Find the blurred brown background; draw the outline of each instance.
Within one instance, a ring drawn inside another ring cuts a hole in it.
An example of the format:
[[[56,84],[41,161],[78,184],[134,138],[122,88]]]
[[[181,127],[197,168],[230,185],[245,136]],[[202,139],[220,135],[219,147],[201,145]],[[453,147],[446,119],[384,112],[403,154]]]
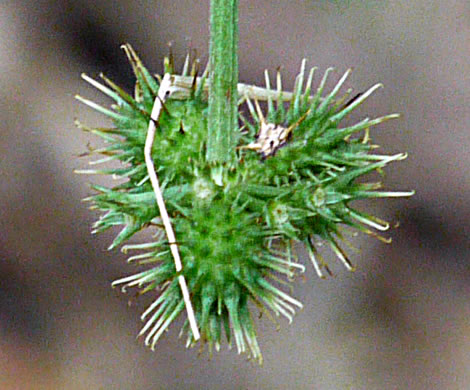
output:
[[[159,73],[168,40],[173,42],[176,58],[182,59],[189,44],[207,59],[209,1],[129,0],[1,0],[0,11],[0,389],[470,389],[470,274],[469,270],[470,164],[470,3],[464,0],[364,1],[240,0],[240,80],[261,84],[265,67],[273,71],[282,64],[285,86],[291,88],[302,57],[323,71],[331,65],[337,69],[332,82],[350,66],[355,70],[347,85],[359,92],[379,81],[386,85],[351,119],[400,112],[403,118],[374,128],[373,138],[388,153],[409,152],[408,160],[391,165],[384,180],[389,189],[418,191],[412,199],[370,202],[360,205],[401,226],[390,233],[394,242],[387,246],[368,237],[357,237],[361,252],[352,257],[359,270],[351,275],[328,253],[337,277],[319,281],[311,268],[293,293],[306,304],[290,327],[283,320],[278,331],[267,320],[259,323],[260,341],[266,363],[261,368],[225,348],[211,359],[184,348],[177,323],[151,353],[136,336],[141,326],[139,316],[147,302],[143,300],[127,306],[134,292],[124,295],[110,288],[110,281],[131,271],[121,252],[106,253],[113,232],[92,238],[89,227],[96,216],[79,200],[90,193],[87,183],[95,178],[75,175],[72,170],[87,163],[77,157],[93,139],[73,127],[75,116],[90,124],[106,124],[105,120],[73,99],[75,93],[106,101],[80,79],[81,71],[96,77],[100,70],[129,89],[132,85],[131,71],[119,46],[125,42],[132,43],[149,68]]]

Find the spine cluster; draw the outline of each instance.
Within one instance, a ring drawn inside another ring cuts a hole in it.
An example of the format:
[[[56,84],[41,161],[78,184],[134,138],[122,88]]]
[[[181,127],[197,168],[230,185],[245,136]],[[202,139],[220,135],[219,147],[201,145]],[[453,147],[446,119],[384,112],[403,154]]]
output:
[[[138,287],[141,292],[157,296],[141,317],[146,321],[141,333],[152,349],[170,324],[185,308],[178,282],[180,274],[186,279],[202,342],[219,350],[224,334],[229,343],[234,339],[238,352],[247,352],[258,361],[262,358],[251,313],[254,306],[268,314],[283,315],[291,322],[295,311],[303,305],[282,290],[281,285],[292,282],[296,272],[305,272],[305,266],[299,263],[292,248],[297,241],[304,244],[317,274],[322,277],[331,270],[317,251],[316,242],[323,240],[349,271],[355,269],[341,246],[344,229],[349,227],[387,241],[374,231],[387,231],[389,224],[352,206],[352,201],[360,199],[409,196],[413,193],[383,191],[380,184],[359,178],[384,168],[388,163],[406,158],[406,154],[386,155],[376,154],[369,138],[369,128],[398,116],[390,115],[373,119],[365,118],[357,124],[341,127],[342,120],[381,86],[377,85],[347,103],[349,92],[338,99],[338,92],[348,75],[348,70],[330,92],[324,92],[330,68],[325,72],[316,91],[312,90],[315,68],[311,69],[306,80],[304,61],[292,93],[282,92],[281,77],[277,74],[276,90],[271,89],[268,76],[266,88],[239,85],[239,116],[243,126],[235,141],[235,164],[214,166],[207,158],[208,136],[207,71],[197,78],[197,62],[191,64],[187,58],[181,75],[175,75],[173,61],[166,59],[165,73],[171,74],[173,84],[179,88],[179,93],[166,100],[157,124],[154,145],[151,152],[175,235],[183,266],[179,273],[175,268],[162,220],[150,182],[144,157],[144,147],[153,105],[161,84],[144,66],[130,46],[126,44],[125,49],[136,76],[135,94],[131,96],[103,75],[104,85],[84,75],[87,81],[114,100],[111,110],[79,97],[81,101],[110,118],[114,125],[109,128],[92,128],[78,123],[79,127],[102,138],[106,145],[89,153],[103,156],[93,164],[120,161],[120,167],[87,170],[81,172],[110,175],[125,180],[114,187],[93,186],[96,194],[86,199],[103,214],[94,225],[94,232],[100,232],[115,226],[123,226],[109,249],[119,247],[138,232],[151,227],[155,232],[154,241],[147,243],[122,246],[122,252],[138,251],[127,260],[140,266],[140,271],[113,283],[125,287]],[[186,333],[188,347],[197,343],[187,320],[181,332]],[[261,99],[267,102],[266,114],[260,106]]]

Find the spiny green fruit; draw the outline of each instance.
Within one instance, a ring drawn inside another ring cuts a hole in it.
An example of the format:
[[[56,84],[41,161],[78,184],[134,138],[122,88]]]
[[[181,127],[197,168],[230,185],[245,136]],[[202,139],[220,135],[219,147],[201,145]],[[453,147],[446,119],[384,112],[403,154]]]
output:
[[[262,95],[268,97],[268,113],[264,116],[255,96],[241,96],[240,117],[245,126],[238,136],[236,165],[213,167],[206,161],[207,125],[206,73],[198,79],[194,64],[190,74],[193,80],[185,96],[166,100],[159,121],[152,155],[183,263],[182,273],[187,282],[202,342],[219,350],[224,332],[229,343],[233,335],[239,353],[245,351],[261,362],[262,357],[250,311],[254,304],[269,316],[266,306],[277,315],[283,315],[291,321],[297,307],[301,308],[302,304],[281,290],[278,285],[292,282],[296,270],[303,272],[306,268],[297,262],[291,246],[296,242],[304,242],[317,274],[323,278],[323,270],[330,271],[314,246],[318,239],[325,240],[348,269],[354,269],[338,243],[342,238],[343,227],[350,227],[375,236],[369,227],[386,231],[388,224],[350,206],[353,200],[379,197],[408,196],[411,192],[379,192],[380,184],[357,181],[359,177],[381,169],[390,162],[406,158],[404,154],[389,156],[373,154],[369,136],[369,128],[395,116],[391,115],[375,119],[365,119],[352,126],[340,127],[341,120],[368,97],[378,85],[351,102],[344,104],[346,96],[337,100],[337,94],[349,71],[342,78],[329,94],[323,95],[329,69],[325,74],[315,94],[311,96],[313,68],[304,87],[304,61],[292,95],[282,92],[278,74],[278,91],[271,91],[268,84]],[[157,231],[154,242],[123,246],[122,251],[141,250],[146,251],[128,259],[145,266],[145,270],[116,281],[113,285],[138,286],[142,293],[152,293],[158,296],[141,317],[147,321],[140,334],[146,334],[145,342],[153,348],[162,334],[185,307],[176,270],[145,164],[144,147],[151,111],[159,89],[159,81],[150,74],[130,46],[126,44],[125,49],[137,78],[134,96],[129,95],[103,75],[104,85],[84,76],[86,80],[113,99],[115,103],[110,110],[80,97],[81,101],[111,118],[114,126],[110,128],[91,128],[78,123],[79,127],[104,139],[106,145],[91,152],[105,156],[95,164],[117,160],[122,163],[120,167],[85,171],[89,173],[111,175],[126,181],[112,188],[93,186],[97,193],[86,199],[104,213],[93,226],[96,233],[117,225],[124,226],[109,249],[119,246],[143,229],[151,227]],[[195,346],[196,342],[187,321],[181,331],[187,333],[187,346]],[[174,73],[173,61],[165,59],[165,73]],[[251,117],[248,121],[242,113],[245,102]],[[290,105],[286,111],[282,96],[289,97]],[[188,76],[189,65],[186,61],[182,76]]]

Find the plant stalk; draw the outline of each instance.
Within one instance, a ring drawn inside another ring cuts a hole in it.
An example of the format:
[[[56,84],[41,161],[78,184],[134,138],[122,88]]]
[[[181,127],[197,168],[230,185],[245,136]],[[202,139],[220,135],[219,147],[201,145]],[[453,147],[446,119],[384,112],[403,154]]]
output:
[[[238,77],[238,0],[211,0],[210,7],[210,46],[209,50],[210,58],[210,70],[208,132],[207,148],[206,157],[208,162],[215,165],[234,162],[234,149],[238,127],[237,87]]]

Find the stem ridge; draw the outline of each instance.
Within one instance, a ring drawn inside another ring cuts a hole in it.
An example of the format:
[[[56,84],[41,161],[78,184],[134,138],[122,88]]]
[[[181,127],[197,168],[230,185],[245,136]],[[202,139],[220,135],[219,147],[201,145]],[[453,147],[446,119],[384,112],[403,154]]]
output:
[[[237,103],[238,99],[237,89],[238,77],[238,0],[211,0],[210,35],[210,70],[208,130],[206,160],[213,165],[228,163],[234,161],[234,152],[235,132],[238,127]]]

